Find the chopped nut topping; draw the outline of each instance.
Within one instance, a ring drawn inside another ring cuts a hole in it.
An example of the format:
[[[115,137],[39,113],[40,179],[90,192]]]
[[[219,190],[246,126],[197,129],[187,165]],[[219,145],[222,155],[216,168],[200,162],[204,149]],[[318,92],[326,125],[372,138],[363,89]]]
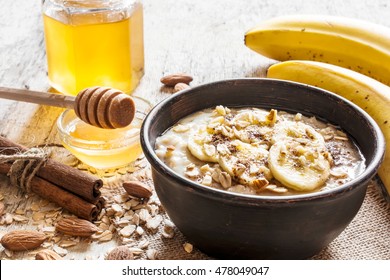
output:
[[[264,178],[260,178],[252,181],[252,185],[251,186],[257,191],[261,191],[261,189],[269,184],[268,180]]]
[[[295,121],[301,121],[302,119],[302,114],[301,113],[297,113],[294,118]]]
[[[271,109],[269,113],[266,117],[267,123],[271,125],[274,125],[276,123],[277,119],[277,110]]]
[[[226,172],[221,172],[219,175],[219,182],[221,183],[222,187],[226,189],[230,187],[232,183],[232,180],[230,175]]]

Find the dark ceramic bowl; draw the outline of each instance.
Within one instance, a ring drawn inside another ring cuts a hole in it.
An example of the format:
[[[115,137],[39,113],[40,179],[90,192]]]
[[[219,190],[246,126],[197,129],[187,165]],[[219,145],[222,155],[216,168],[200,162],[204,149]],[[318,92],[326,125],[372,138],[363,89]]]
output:
[[[141,131],[141,145],[146,156],[152,167],[153,178],[157,195],[169,216],[181,232],[198,248],[209,255],[217,258],[244,259],[303,259],[311,257],[325,247],[341,233],[356,215],[364,199],[369,180],[375,175],[384,154],[385,144],[383,136],[378,126],[366,113],[350,102],[332,93],[313,87],[285,81],[266,79],[238,79],[216,82],[189,89],[173,95],[155,106],[146,118]],[[269,109],[274,108],[294,113],[300,112],[306,115],[315,115],[341,127],[355,140],[366,160],[366,170],[354,180],[344,185],[332,190],[308,194],[280,197],[242,195],[219,190],[197,184],[179,175],[169,168],[155,155],[154,148],[156,138],[182,118],[199,110],[216,106],[223,105],[230,107],[238,107],[249,106]]]

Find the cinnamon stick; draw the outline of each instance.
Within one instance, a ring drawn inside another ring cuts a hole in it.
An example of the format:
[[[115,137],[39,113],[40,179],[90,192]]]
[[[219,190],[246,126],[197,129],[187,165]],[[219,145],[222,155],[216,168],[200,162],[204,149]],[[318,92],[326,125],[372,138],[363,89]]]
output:
[[[96,219],[101,209],[101,202],[100,198],[97,202],[100,204],[98,206],[84,200],[76,195],[69,192],[59,187],[54,184],[36,176],[34,176],[31,181],[31,191],[43,198],[56,203],[61,207],[76,215],[80,218],[86,219],[92,221]],[[7,174],[11,168],[12,164],[8,163],[0,163],[0,174]]]
[[[95,204],[98,200],[100,196],[100,189],[103,185],[102,180],[98,179],[98,178],[87,173],[71,167],[54,160],[49,159],[44,166],[41,167],[37,173],[37,176],[67,190],[91,203]],[[27,148],[12,141],[4,137],[0,136],[0,153],[10,155],[28,150]]]

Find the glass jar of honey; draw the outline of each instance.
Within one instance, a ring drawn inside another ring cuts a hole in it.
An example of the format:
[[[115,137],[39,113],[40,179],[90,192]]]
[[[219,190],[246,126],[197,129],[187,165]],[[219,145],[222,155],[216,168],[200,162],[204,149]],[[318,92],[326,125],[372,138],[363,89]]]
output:
[[[103,86],[112,87],[130,93],[135,89],[144,73],[143,17],[143,8],[141,3],[136,0],[42,0],[44,29],[48,67],[48,75],[51,86],[63,94],[75,95],[85,88],[92,86]]]

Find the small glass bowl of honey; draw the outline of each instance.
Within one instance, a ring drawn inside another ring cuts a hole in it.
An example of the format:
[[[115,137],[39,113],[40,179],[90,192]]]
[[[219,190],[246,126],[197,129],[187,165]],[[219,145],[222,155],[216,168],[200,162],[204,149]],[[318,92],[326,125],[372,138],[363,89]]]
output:
[[[135,117],[129,126],[117,129],[104,129],[89,125],[84,122],[77,117],[74,111],[69,109],[64,111],[57,120],[57,127],[60,139],[64,147],[68,149],[74,156],[84,163],[99,170],[118,168],[125,166],[136,160],[142,153],[142,149],[140,143],[140,130],[144,119],[146,115],[150,110],[152,106],[150,102],[140,97],[132,96],[136,106]]]

